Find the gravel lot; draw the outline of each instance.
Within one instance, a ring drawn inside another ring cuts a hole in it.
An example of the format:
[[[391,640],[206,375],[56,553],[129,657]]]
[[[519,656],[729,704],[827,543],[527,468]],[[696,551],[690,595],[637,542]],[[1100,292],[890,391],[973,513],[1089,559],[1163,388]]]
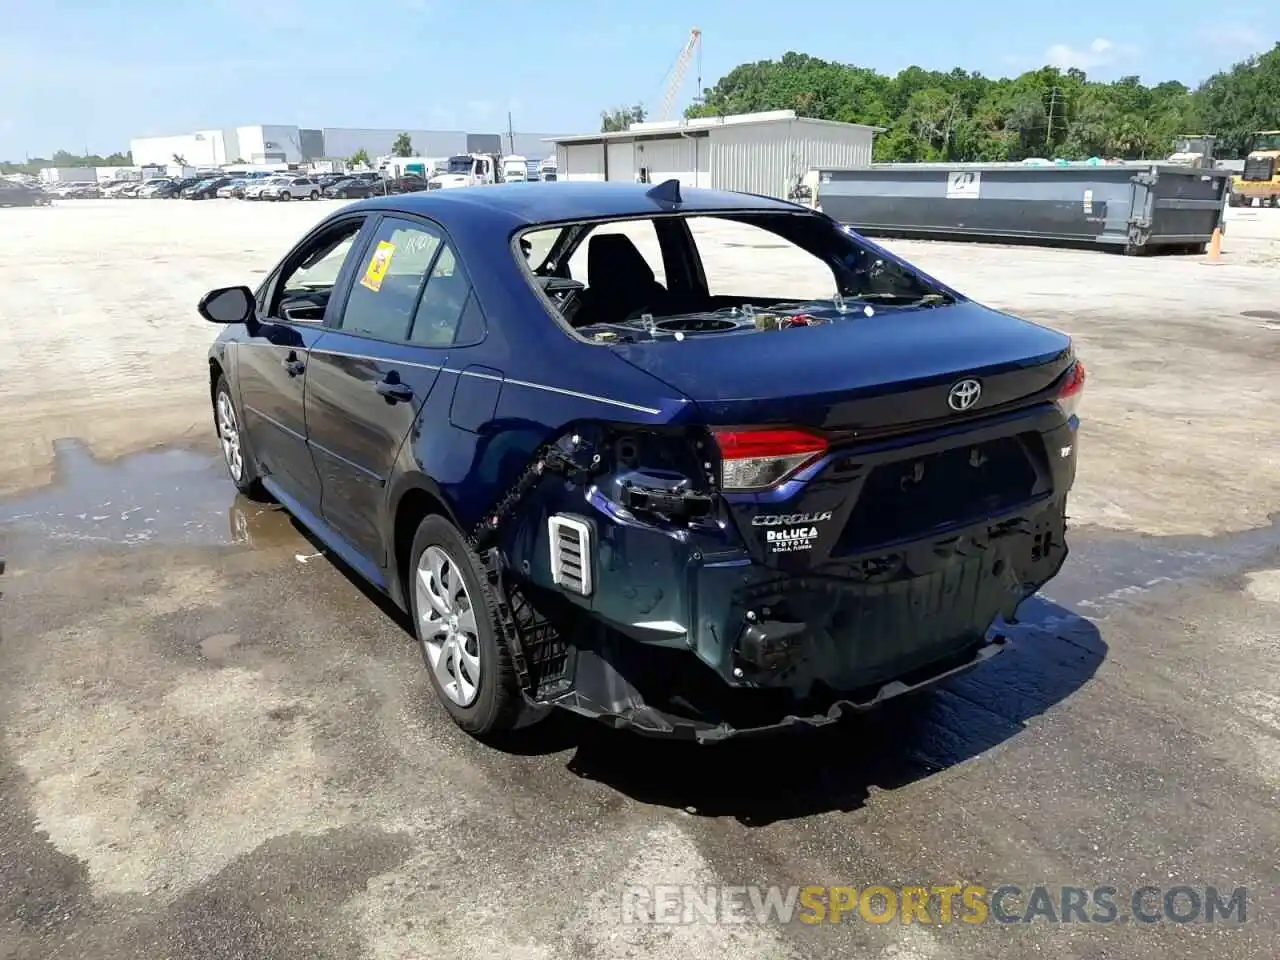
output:
[[[48,209],[0,210],[0,555],[9,557],[0,607],[0,958],[463,957],[576,958],[861,957],[1257,957],[1275,953],[1280,911],[1280,525],[1280,210],[1232,210],[1221,266],[1193,257],[1132,259],[1095,252],[893,241],[886,244],[977,299],[1071,332],[1090,369],[1081,470],[1072,506],[1073,557],[1046,597],[1029,604],[1013,653],[933,694],[827,736],[701,751],[635,741],[570,721],[549,723],[516,754],[482,748],[456,732],[435,702],[406,632],[276,511],[237,500],[215,456],[204,357],[215,331],[193,312],[209,287],[257,280],[305,229],[337,204],[70,200]],[[1249,886],[1251,912],[1245,926],[1024,924],[625,925],[618,916],[622,884],[941,884],[968,880],[988,885]],[[754,277],[753,290],[787,279],[750,238],[727,233],[714,267]]]

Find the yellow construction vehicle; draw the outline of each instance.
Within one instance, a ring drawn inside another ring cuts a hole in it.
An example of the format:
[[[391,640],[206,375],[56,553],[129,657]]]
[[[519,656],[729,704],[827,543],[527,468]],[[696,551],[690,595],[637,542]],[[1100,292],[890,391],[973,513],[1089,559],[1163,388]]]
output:
[[[1242,175],[1233,177],[1230,201],[1231,206],[1253,206],[1255,199],[1260,206],[1280,206],[1280,130],[1259,131],[1252,138],[1252,147],[1245,161]]]

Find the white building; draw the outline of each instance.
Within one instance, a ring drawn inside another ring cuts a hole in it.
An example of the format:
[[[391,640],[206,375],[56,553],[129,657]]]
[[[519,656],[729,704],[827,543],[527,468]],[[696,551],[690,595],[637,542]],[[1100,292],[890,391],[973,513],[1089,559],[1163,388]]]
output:
[[[745,192],[784,198],[806,171],[815,166],[857,167],[871,164],[873,139],[882,128],[799,117],[791,110],[663,122],[632,123],[628,130],[554,138],[559,180],[634,181],[644,179],[656,183],[675,178],[688,186]]]
[[[288,125],[254,125],[220,130],[207,130],[185,135],[133,139],[130,144],[134,165],[171,164],[175,156],[183,158],[188,166],[199,167],[221,166],[238,162],[261,165],[301,163],[328,158],[348,158],[363,149],[370,158],[391,154],[393,145],[402,133],[408,133],[414,154],[421,156],[445,156],[470,152],[510,152],[513,139],[515,152],[538,157],[550,152],[551,135],[538,133],[515,134],[513,138],[495,133],[480,134],[449,130],[335,128],[311,129]]]
[[[136,138],[130,141],[133,164],[139,166],[172,164],[176,156],[182,158],[189,167],[211,167],[235,161],[239,156],[239,146],[237,129],[213,129],[175,136]]]
[[[236,128],[238,150],[227,162],[238,160],[250,164],[300,163],[305,159],[303,153],[303,132],[296,125],[253,125]]]

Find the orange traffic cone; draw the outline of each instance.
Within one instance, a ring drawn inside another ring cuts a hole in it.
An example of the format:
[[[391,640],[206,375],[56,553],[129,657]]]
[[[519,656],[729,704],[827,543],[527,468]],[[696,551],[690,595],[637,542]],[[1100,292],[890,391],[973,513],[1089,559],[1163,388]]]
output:
[[[1220,227],[1215,227],[1211,240],[1207,259],[1203,262],[1208,265],[1219,265],[1223,263],[1221,256],[1222,236]]]

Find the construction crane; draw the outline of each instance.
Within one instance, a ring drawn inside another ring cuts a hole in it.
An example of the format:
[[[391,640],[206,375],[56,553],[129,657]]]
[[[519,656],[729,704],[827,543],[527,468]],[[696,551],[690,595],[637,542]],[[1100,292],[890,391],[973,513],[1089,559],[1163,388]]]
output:
[[[693,27],[685,46],[671,70],[658,119],[664,121],[669,119],[684,80],[687,69],[694,54],[699,49],[701,30]]]

